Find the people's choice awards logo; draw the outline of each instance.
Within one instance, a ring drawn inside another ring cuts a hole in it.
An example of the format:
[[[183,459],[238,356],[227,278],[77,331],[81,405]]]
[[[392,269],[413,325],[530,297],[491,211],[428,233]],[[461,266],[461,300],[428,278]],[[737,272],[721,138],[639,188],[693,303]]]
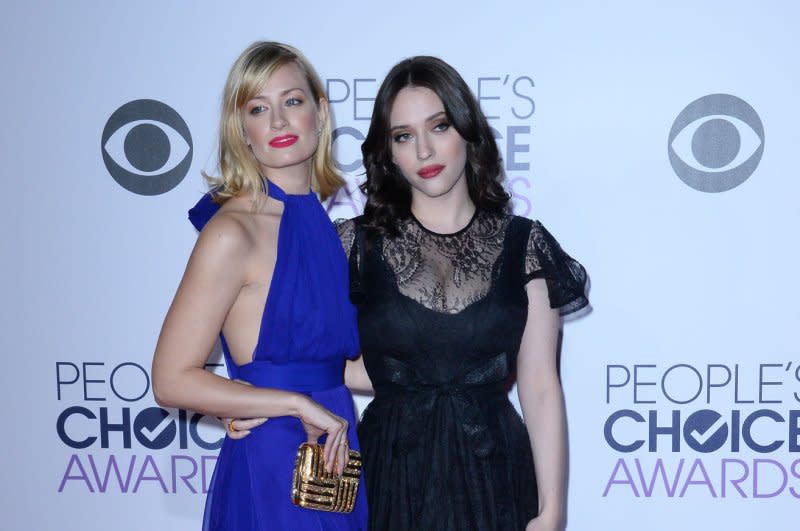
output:
[[[185,120],[173,109],[159,100],[141,99],[127,103],[119,108],[110,116],[103,130],[101,141],[101,151],[106,168],[119,185],[131,192],[142,195],[158,195],[169,191],[179,184],[187,174],[192,160],[193,149],[191,135]]]
[[[791,359],[747,363],[712,363],[696,365],[681,363],[668,366],[653,364],[606,364],[605,401],[609,408],[602,432],[614,460],[601,496],[635,499],[660,498],[710,498],[759,499],[779,497],[800,500],[800,364]]]
[[[693,101],[676,118],[670,131],[668,141],[669,160],[675,172],[682,181],[695,190],[706,192],[724,192],[737,187],[750,177],[760,162],[763,153],[765,136],[762,123],[756,111],[746,102],[735,96],[724,94],[711,94]]]
[[[148,370],[137,362],[127,361],[112,366],[103,361],[58,361],[55,365],[55,395],[58,413],[55,419],[55,431],[63,449],[64,461],[57,470],[57,492],[78,492],[120,494],[135,494],[141,491],[153,491],[168,494],[187,493],[196,494],[207,493],[218,452],[225,435],[218,421],[190,411],[167,409],[152,405],[151,378]],[[208,365],[209,370],[222,370],[220,365]]]

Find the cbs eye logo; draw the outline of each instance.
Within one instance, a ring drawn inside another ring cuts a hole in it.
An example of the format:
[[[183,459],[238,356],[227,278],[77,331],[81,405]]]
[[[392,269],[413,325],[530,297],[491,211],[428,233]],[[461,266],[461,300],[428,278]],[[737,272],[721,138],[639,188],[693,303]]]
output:
[[[676,118],[669,133],[668,152],[670,162],[676,174],[685,184],[698,191],[714,193],[728,191],[742,184],[754,172],[762,157],[765,137],[762,123],[757,113],[748,103],[737,97],[725,94],[711,94],[693,101]]]
[[[116,110],[107,121],[101,137],[101,151],[106,168],[117,183],[129,191],[137,194],[151,196],[168,192],[180,183],[188,172],[192,159],[193,150],[191,134],[184,120],[174,109],[159,101],[147,99],[141,99],[127,103]]]

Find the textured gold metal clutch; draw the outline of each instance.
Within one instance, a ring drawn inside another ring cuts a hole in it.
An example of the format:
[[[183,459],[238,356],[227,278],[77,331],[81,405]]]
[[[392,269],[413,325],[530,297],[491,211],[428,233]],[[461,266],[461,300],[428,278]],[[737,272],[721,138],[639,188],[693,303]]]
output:
[[[298,449],[293,475],[292,490],[292,503],[305,508],[326,511],[345,513],[351,512],[355,504],[361,473],[361,457],[359,452],[349,449],[349,459],[341,477],[334,472],[326,472],[324,468],[323,447],[317,444],[303,443]]]

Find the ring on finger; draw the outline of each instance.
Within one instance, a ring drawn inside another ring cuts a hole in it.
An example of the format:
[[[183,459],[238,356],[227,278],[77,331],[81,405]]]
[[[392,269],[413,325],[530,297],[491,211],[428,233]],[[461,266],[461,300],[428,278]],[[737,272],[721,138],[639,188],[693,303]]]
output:
[[[232,419],[227,423],[228,431],[232,432],[236,432],[239,431],[235,428],[233,419]]]

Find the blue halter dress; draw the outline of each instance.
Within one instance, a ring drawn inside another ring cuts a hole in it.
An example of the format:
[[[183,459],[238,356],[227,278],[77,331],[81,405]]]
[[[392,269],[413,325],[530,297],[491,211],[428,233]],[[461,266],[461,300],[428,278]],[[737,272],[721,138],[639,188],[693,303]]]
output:
[[[348,296],[348,268],[344,251],[331,222],[315,194],[290,195],[268,180],[268,195],[284,203],[278,238],[277,259],[263,314],[258,341],[250,363],[235,365],[223,336],[221,342],[230,377],[247,381],[253,385],[304,393],[349,422],[348,440],[351,448],[359,449],[353,400],[343,381],[345,359],[358,355],[359,345],[355,311]],[[290,498],[293,467],[297,448],[307,438],[300,421],[294,416],[271,418],[242,440],[224,439],[207,497],[203,525],[203,531],[261,531],[265,530],[332,531],[367,530],[367,508],[364,488],[360,488],[354,511],[349,514],[330,513],[293,506]],[[208,193],[189,212],[190,221],[200,231],[219,208]]]

